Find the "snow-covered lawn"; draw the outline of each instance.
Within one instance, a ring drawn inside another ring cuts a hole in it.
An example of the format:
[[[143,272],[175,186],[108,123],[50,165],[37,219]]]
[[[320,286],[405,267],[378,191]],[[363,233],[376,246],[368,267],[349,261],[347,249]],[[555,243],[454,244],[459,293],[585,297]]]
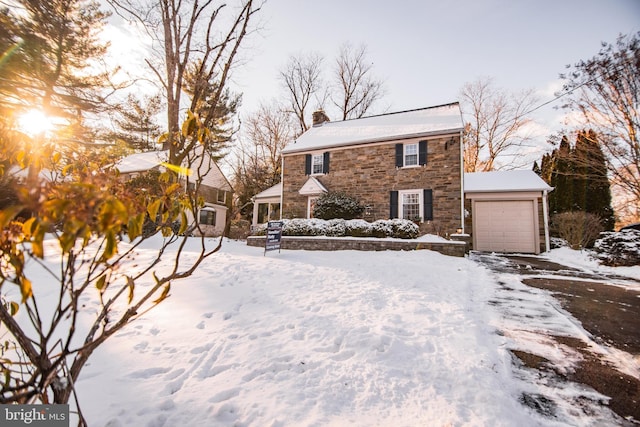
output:
[[[514,367],[509,349],[531,346],[555,360],[538,333],[546,327],[579,337],[587,333],[553,304],[547,292],[524,287],[514,275],[493,273],[469,259],[450,257],[426,250],[407,252],[369,252],[347,251],[325,252],[295,251],[270,252],[226,239],[221,252],[208,259],[191,278],[173,283],[171,297],[103,345],[91,358],[78,384],[81,407],[91,426],[107,427],[242,426],[560,426],[616,424],[608,410],[595,409],[590,416],[572,408],[572,398],[590,393],[573,385],[551,390],[524,371]],[[545,418],[520,402],[522,393],[555,393],[564,404],[556,420]],[[638,361],[623,353],[617,358],[627,371],[639,375]],[[562,251],[558,254],[576,264],[580,258]],[[513,292],[508,295],[499,281],[512,284]],[[556,348],[557,364],[569,363]],[[640,270],[629,269],[622,273],[640,276]]]

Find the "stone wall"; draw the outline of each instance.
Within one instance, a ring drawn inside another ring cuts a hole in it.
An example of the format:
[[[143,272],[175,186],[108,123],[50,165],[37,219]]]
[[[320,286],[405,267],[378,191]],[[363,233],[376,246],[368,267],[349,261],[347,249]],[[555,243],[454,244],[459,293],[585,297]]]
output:
[[[459,135],[428,139],[428,151],[427,164],[423,166],[400,168],[395,167],[395,143],[418,142],[420,139],[411,139],[369,144],[353,147],[344,147],[330,150],[330,168],[328,174],[313,176],[330,191],[341,191],[360,200],[361,204],[369,206],[364,219],[371,221],[390,218],[390,190],[433,189],[433,221],[426,222],[421,225],[421,232],[444,236],[452,234],[461,226],[461,197],[460,140]],[[309,178],[305,172],[305,153],[284,155],[282,218],[306,218],[308,197],[297,193]]]
[[[431,250],[450,256],[464,257],[467,245],[463,242],[456,241],[446,242],[426,242],[411,240],[402,241],[398,240],[376,239],[364,239],[317,237],[302,237],[286,236],[282,237],[281,248],[289,250],[318,250],[325,251],[348,250],[374,251],[393,250],[397,251],[404,250],[420,250],[424,249]],[[251,236],[247,238],[247,246],[261,247],[265,247],[265,236]]]

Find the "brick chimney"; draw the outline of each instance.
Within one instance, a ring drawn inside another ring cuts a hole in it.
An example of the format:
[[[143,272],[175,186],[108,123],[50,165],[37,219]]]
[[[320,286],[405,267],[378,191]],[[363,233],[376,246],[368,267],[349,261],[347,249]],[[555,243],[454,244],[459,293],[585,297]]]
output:
[[[318,110],[312,113],[312,115],[313,127],[320,126],[325,122],[329,122],[330,120],[329,118],[324,111],[325,110]]]

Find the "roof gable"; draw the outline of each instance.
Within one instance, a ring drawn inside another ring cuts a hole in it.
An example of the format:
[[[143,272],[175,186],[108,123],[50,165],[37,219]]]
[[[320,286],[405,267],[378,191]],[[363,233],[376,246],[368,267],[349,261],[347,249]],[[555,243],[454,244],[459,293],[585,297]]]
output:
[[[317,179],[313,177],[309,177],[309,179],[305,183],[299,190],[299,194],[304,195],[318,195],[323,193],[327,193],[328,191]]]
[[[460,132],[463,128],[462,117],[458,102],[439,106],[426,108],[342,121],[334,122],[325,122],[318,126],[311,127],[296,140],[285,147],[283,154],[367,143],[388,141],[407,138],[456,133]]]

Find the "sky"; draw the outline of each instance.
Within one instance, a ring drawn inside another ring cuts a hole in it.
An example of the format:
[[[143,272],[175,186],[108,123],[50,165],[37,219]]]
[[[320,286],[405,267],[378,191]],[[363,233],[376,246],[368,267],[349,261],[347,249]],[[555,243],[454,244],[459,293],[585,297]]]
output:
[[[596,56],[603,41],[614,43],[618,35],[640,32],[640,0],[477,0],[438,1],[430,0],[404,0],[393,2],[358,0],[326,0],[322,2],[303,0],[266,0],[255,22],[259,29],[244,42],[230,85],[232,90],[242,94],[241,119],[245,119],[261,105],[287,96],[277,76],[292,55],[313,52],[324,56],[324,78],[329,79],[337,53],[344,43],[366,47],[374,76],[384,82],[385,97],[369,112],[374,114],[402,111],[439,105],[459,101],[462,86],[482,78],[491,78],[495,87],[514,94],[529,90],[534,91],[539,108],[530,115],[535,124],[531,129],[540,148],[534,148],[533,156],[538,159],[549,147],[546,143],[547,137],[561,130],[567,113],[555,108],[559,102],[542,105],[554,99],[563,84],[558,75],[566,70],[565,66]],[[151,77],[144,62],[145,46],[138,41],[132,44],[133,35],[120,27],[105,34],[111,39],[116,61],[132,65]],[[324,105],[331,118],[332,110]]]
[[[322,2],[291,0],[268,0],[262,10],[262,30],[253,37],[244,53],[248,60],[235,74],[234,81],[243,93],[243,105],[248,112],[258,105],[284,95],[277,76],[290,56],[309,51],[320,53],[325,57],[325,69],[328,74],[340,47],[345,41],[355,45],[366,44],[372,65],[372,72],[385,82],[385,96],[375,113],[401,111],[457,101],[463,84],[485,77],[492,77],[496,86],[514,92],[533,89],[542,103],[554,98],[554,94],[561,86],[559,76],[568,64],[593,57],[599,50],[601,41],[613,42],[620,33],[627,34],[640,31],[640,0],[553,0],[523,1],[492,0],[426,1],[410,0],[391,2],[356,0],[326,0]],[[551,105],[539,110],[537,115],[550,127],[557,126],[559,113]]]

